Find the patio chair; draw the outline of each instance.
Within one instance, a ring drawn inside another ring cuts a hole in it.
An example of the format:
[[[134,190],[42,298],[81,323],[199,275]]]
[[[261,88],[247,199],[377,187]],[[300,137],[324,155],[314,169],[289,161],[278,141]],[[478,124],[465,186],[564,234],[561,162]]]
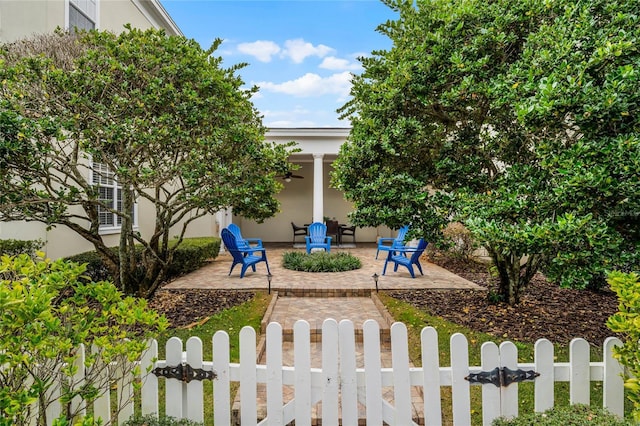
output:
[[[330,252],[331,246],[331,237],[327,237],[327,229],[326,225],[320,222],[315,222],[310,224],[308,228],[309,235],[305,236],[306,246],[306,252],[310,253],[311,249],[318,248],[323,248],[326,252]]]
[[[420,257],[426,248],[428,244],[424,239],[420,239],[416,247],[404,247],[390,250],[386,259],[385,262],[382,275],[385,275],[388,262],[394,262],[394,272],[396,272],[399,265],[406,267],[409,271],[412,278],[415,278],[413,266],[415,264],[422,275],[424,275],[419,261]],[[408,253],[412,256],[407,257]]]
[[[266,265],[268,274],[270,274],[270,272],[265,249],[253,247],[251,248],[241,248],[239,245],[239,241],[235,235],[227,228],[224,228],[221,233],[222,239],[226,248],[232,256],[233,260],[228,276],[230,276],[235,266],[238,264],[242,265],[241,269],[240,278],[244,278],[245,272],[250,266],[254,273],[256,270],[255,264],[264,261]],[[261,252],[260,256],[253,255],[256,252]]]
[[[340,229],[339,222],[336,220],[328,220],[325,222],[327,227],[326,234],[327,236],[331,236],[333,241],[335,241],[337,245],[341,245],[340,234]]]
[[[350,226],[342,225],[340,228],[340,244],[342,244],[344,235],[345,236],[350,237],[353,239],[353,243],[355,246],[356,241],[355,234],[356,230],[356,226]]]
[[[255,249],[259,250],[263,248],[262,240],[257,238],[251,238],[247,239],[242,237],[240,228],[236,224],[230,223],[227,228],[236,238],[238,247],[241,249]]]
[[[308,231],[306,230],[309,229],[305,226],[298,226],[293,222],[291,222],[292,227],[293,231],[293,237],[292,244],[295,245],[295,240],[296,236],[301,236],[305,237],[306,236]]]
[[[389,252],[391,249],[401,248],[405,246],[404,240],[409,229],[409,225],[405,225],[399,229],[397,236],[394,238],[380,238],[378,241],[376,256],[376,259],[378,259],[378,255],[381,250]]]

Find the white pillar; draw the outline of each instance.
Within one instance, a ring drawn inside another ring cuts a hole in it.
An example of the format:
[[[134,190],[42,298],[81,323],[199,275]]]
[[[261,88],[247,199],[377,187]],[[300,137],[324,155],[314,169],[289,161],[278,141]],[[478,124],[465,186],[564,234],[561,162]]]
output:
[[[227,227],[232,221],[232,208],[228,208],[217,211],[215,215],[216,219],[217,227],[217,235],[220,236],[222,229]],[[220,248],[220,254],[225,252],[224,244],[222,242]]]
[[[314,171],[313,194],[313,222],[323,222],[324,211],[323,200],[323,191],[324,187],[323,180],[324,175],[323,170],[323,160],[324,154],[313,154],[314,162]]]

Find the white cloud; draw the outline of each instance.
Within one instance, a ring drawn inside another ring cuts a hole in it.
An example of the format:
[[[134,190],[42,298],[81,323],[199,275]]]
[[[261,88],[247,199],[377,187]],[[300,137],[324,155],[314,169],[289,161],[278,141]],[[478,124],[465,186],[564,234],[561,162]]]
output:
[[[346,59],[343,59],[332,56],[324,58],[322,62],[319,66],[320,68],[332,70],[357,70],[361,69],[361,65],[355,62],[351,62]]]
[[[302,63],[308,56],[316,56],[322,58],[331,53],[335,50],[323,44],[315,46],[312,44],[301,39],[295,39],[285,41],[285,48],[282,53],[283,56],[288,57],[295,63]]]
[[[256,83],[261,90],[301,97],[305,97],[320,96],[330,94],[337,94],[341,98],[346,98],[349,93],[351,85],[351,73],[345,72],[334,74],[328,77],[322,77],[314,73],[308,73],[297,79],[288,81],[282,83],[264,82],[260,82]]]
[[[273,55],[277,54],[281,51],[280,47],[275,43],[271,41],[260,40],[250,43],[242,43],[238,44],[238,50],[242,53],[250,55],[254,57],[258,60],[262,62],[270,62]]]

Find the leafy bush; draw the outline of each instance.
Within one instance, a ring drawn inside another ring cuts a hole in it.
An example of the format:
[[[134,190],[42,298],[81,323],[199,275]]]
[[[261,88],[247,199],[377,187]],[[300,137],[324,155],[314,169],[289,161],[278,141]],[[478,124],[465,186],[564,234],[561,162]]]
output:
[[[179,276],[198,269],[208,260],[218,256],[221,242],[219,238],[215,237],[202,237],[198,238],[185,238],[175,252],[172,264],[171,263],[167,279]],[[87,265],[86,274],[92,281],[112,280],[109,271],[100,255],[95,251],[88,251],[68,257],[67,259],[74,262]],[[142,267],[142,262],[141,258],[142,246],[137,246],[136,254],[140,270]],[[111,250],[117,253],[118,247],[112,247]],[[172,240],[170,244],[175,244],[176,240]],[[145,272],[141,270],[140,272],[141,276]]]
[[[569,406],[555,407],[542,413],[531,413],[512,419],[497,419],[491,424],[494,426],[528,426],[532,425],[545,426],[555,426],[578,425],[592,424],[602,426],[622,426],[633,425],[632,422],[618,417],[601,408],[596,408],[583,405],[578,404]]]
[[[45,411],[33,410],[33,403],[38,401],[45,407],[58,398],[64,408],[58,424],[65,424],[78,417],[88,405],[110,389],[109,384],[117,380],[131,381],[138,368],[132,361],[139,359],[146,348],[146,341],[157,336],[167,328],[167,320],[149,308],[145,300],[124,296],[109,282],[88,282],[80,279],[85,271],[85,266],[63,260],[33,259],[24,254],[15,257],[1,256],[0,261],[0,363],[2,370],[0,377],[0,425],[45,424]],[[82,382],[73,378],[77,368],[75,362],[80,345],[92,349],[90,356],[86,356],[84,364],[85,374]],[[118,369],[107,368],[112,362],[123,366]],[[116,408],[121,409],[128,401],[122,401]],[[88,418],[81,424],[92,424],[93,420]],[[55,392],[50,391],[56,387],[60,393]],[[65,403],[74,399],[73,405]]]
[[[308,272],[337,272],[353,270],[361,268],[361,262],[357,257],[345,252],[334,253],[316,252],[309,254],[299,251],[294,252],[285,252],[283,255],[283,267],[287,269]]]
[[[614,348],[614,356],[625,368],[625,387],[629,390],[628,397],[633,402],[633,415],[636,421],[640,422],[640,348],[637,344],[640,340],[640,328],[638,324],[638,318],[640,314],[640,283],[638,273],[625,273],[614,271],[609,274],[608,282],[612,290],[617,294],[619,301],[618,311],[608,319],[607,326],[616,333],[621,333],[624,342],[623,346]]]
[[[453,222],[448,224],[446,228],[443,231],[444,242],[448,245],[450,254],[463,259],[470,259],[478,246],[473,237],[471,231],[459,222]]]
[[[124,426],[195,426],[202,425],[202,423],[197,422],[186,419],[178,419],[168,416],[157,417],[152,415],[146,416],[137,416],[130,419],[124,423]]]
[[[0,240],[0,255],[4,255],[13,256],[21,254],[27,254],[32,257],[35,256],[36,251],[42,248],[43,244],[42,240],[22,240],[9,239],[5,240]]]

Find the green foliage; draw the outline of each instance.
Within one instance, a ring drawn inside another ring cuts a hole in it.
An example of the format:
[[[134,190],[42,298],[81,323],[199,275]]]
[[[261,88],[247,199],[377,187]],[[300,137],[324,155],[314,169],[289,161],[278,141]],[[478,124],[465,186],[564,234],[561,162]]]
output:
[[[219,252],[221,241],[219,237],[199,237],[195,238],[185,238],[175,250],[172,260],[167,273],[167,279],[174,278],[196,270],[202,266],[207,260],[216,258]],[[91,281],[114,280],[101,255],[95,251],[88,251],[65,258],[68,260],[80,264],[86,264],[86,275]],[[140,271],[138,275],[143,277],[144,273],[142,259],[142,246],[136,246],[136,261]],[[118,251],[118,247],[109,248],[117,255]],[[176,244],[177,240],[171,240],[171,244]]]
[[[157,417],[152,415],[147,416],[137,416],[128,420],[128,421],[123,424],[126,426],[195,426],[202,425],[202,423],[196,422],[186,419],[176,419],[172,417],[168,416]]]
[[[109,383],[119,377],[114,369],[106,368],[111,362],[130,362],[139,358],[146,347],[145,341],[166,329],[167,321],[149,308],[145,300],[125,297],[110,282],[87,282],[81,278],[85,271],[84,266],[61,260],[53,261],[40,259],[34,260],[25,254],[15,257],[3,256],[0,260],[0,332],[0,364],[4,367],[0,371],[0,410],[4,424],[26,425],[30,418],[45,422],[45,411],[34,412],[32,405],[36,400],[45,406],[51,403],[50,387],[60,386],[60,397],[65,409],[60,420],[64,424],[79,415],[81,410],[110,388]],[[74,364],[80,345],[88,348],[99,348],[86,354],[84,382],[77,382],[72,378],[78,367]],[[124,369],[125,379],[137,369],[132,363]],[[80,404],[63,404],[77,397]]]
[[[494,426],[526,426],[530,425],[553,426],[580,425],[592,424],[602,426],[630,426],[635,424],[629,420],[622,419],[610,413],[604,409],[577,404],[566,406],[557,406],[542,413],[531,413],[521,414],[517,417],[512,419],[497,419],[491,424]]]
[[[350,220],[361,226],[412,224],[413,233],[438,244],[444,225],[453,218],[466,224],[476,240],[488,249],[499,273],[501,296],[510,304],[517,303],[522,290],[539,268],[563,286],[601,288],[606,271],[613,269],[636,270],[640,263],[640,181],[636,178],[640,165],[640,117],[632,112],[640,106],[640,52],[637,48],[637,31],[640,12],[637,2],[595,0],[591,2],[506,0],[492,2],[431,0],[412,2],[385,0],[399,15],[399,19],[381,24],[377,30],[392,39],[392,48],[361,59],[365,72],[353,78],[352,99],[339,111],[352,122],[352,130],[335,163],[331,182],[356,206]]]
[[[640,421],[640,348],[637,344],[640,340],[640,328],[638,323],[640,316],[640,278],[637,273],[625,273],[614,271],[608,275],[608,282],[612,290],[617,294],[619,302],[618,311],[608,319],[607,326],[614,332],[622,334],[623,346],[614,348],[614,356],[625,368],[625,387],[629,389],[628,396],[633,404],[633,415],[636,421]]]
[[[2,107],[0,117],[0,173],[5,177],[0,183],[0,210],[5,220],[34,220],[51,226],[64,225],[91,242],[103,258],[116,284],[126,292],[149,296],[166,277],[174,255],[190,224],[205,215],[232,206],[236,214],[260,220],[273,216],[279,208],[275,195],[283,186],[274,176],[288,169],[288,146],[266,143],[261,118],[249,99],[258,88],[247,88],[236,73],[243,65],[222,68],[222,58],[214,56],[220,40],[204,51],[194,40],[167,35],[161,30],[150,29],[145,31],[130,28],[118,35],[97,31],[84,33],[47,35],[12,44],[1,51],[0,86]],[[89,180],[91,160],[106,164],[122,189],[122,209],[116,212],[101,196],[96,186]],[[99,231],[99,211],[110,211],[119,216],[121,236],[117,255],[106,246]],[[135,230],[132,215],[134,201],[155,207],[155,212],[143,219],[154,224],[152,231],[144,237]],[[142,259],[144,275],[140,276],[135,250],[137,245],[143,246]],[[169,244],[176,233],[179,244]]]
[[[298,251],[288,252],[283,253],[283,267],[287,269],[309,272],[337,272],[353,270],[361,268],[361,261],[356,257],[346,252],[331,253],[321,252],[314,252],[309,254]]]
[[[0,238],[0,255],[4,255],[13,256],[21,254],[27,254],[31,256],[35,256],[37,250],[41,249],[43,245],[43,242],[39,240],[17,240],[13,239],[1,240]]]

